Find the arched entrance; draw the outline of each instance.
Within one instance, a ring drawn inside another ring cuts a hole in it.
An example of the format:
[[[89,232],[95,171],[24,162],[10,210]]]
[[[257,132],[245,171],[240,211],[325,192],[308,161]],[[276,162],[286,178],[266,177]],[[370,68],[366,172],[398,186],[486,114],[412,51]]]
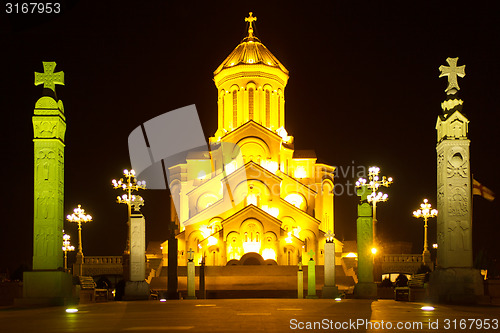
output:
[[[250,252],[243,255],[240,260],[240,264],[243,265],[265,265],[265,261],[261,255],[257,253],[253,252]]]

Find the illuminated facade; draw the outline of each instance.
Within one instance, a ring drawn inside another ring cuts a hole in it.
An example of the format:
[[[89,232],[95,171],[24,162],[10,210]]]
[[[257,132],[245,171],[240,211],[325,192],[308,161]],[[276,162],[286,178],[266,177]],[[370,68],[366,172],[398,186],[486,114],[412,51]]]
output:
[[[253,23],[255,19],[250,13],[248,34],[215,71],[214,78],[218,96],[218,129],[210,139],[211,151],[191,153],[187,156],[186,162],[170,168],[170,186],[173,202],[173,217],[179,224],[179,265],[186,265],[188,249],[194,249],[195,255],[194,262],[199,263],[204,254],[207,265],[258,264],[297,265],[300,259],[305,264],[309,260],[308,251],[314,250],[317,264],[323,264],[325,232],[334,231],[333,174],[335,167],[318,163],[314,151],[306,150],[294,150],[294,138],[288,134],[285,128],[285,101],[284,92],[290,73],[253,33]],[[230,189],[225,179],[247,179]],[[341,252],[341,243],[336,240],[336,252]],[[230,152],[224,146],[237,147]],[[165,241],[162,251],[167,251],[168,247]]]

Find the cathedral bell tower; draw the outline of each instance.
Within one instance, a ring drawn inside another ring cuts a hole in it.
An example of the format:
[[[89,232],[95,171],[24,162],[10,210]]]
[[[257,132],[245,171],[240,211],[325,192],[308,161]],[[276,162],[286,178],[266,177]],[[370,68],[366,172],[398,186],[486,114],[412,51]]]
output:
[[[254,121],[258,123],[272,131],[279,131],[284,129],[284,90],[289,76],[289,72],[255,35],[253,24],[258,19],[250,14],[245,20],[248,24],[248,34],[214,72],[214,81],[218,91],[218,129],[213,139],[218,140],[227,133],[232,131],[249,121]]]

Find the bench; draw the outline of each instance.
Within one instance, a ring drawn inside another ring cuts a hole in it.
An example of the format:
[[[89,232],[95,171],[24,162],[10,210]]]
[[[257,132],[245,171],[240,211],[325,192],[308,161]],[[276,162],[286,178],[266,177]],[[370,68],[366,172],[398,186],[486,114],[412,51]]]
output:
[[[424,284],[426,277],[427,273],[424,273],[420,274],[414,274],[410,280],[408,282],[408,287],[413,288],[424,288]]]
[[[425,299],[425,295],[426,291],[424,287],[424,285],[428,273],[423,273],[419,274],[414,274],[408,283],[409,291],[409,301],[422,301]]]
[[[96,284],[93,279],[92,277],[86,276],[79,276],[80,288],[79,296],[80,300],[80,303],[86,303],[95,302],[95,290]]]

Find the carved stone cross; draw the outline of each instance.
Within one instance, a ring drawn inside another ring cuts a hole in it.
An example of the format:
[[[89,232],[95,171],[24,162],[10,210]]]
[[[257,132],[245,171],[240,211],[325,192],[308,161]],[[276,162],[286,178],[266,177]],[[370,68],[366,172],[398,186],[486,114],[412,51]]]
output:
[[[463,78],[465,75],[465,65],[457,66],[458,57],[456,58],[447,58],[446,60],[449,65],[449,67],[441,65],[439,68],[440,72],[441,72],[439,77],[448,76],[448,86],[445,91],[448,94],[452,94],[456,92],[452,89],[460,90],[458,85],[457,76]]]
[[[43,62],[44,73],[35,72],[35,79],[34,83],[36,87],[42,83],[44,88],[50,89],[55,92],[55,86],[56,84],[60,85],[64,85],[64,72],[58,72],[54,73],[55,65],[56,67],[56,62]]]
[[[313,258],[315,254],[315,252],[311,249],[308,253],[309,257],[310,255],[310,260],[315,260]]]
[[[140,196],[136,195],[135,197],[134,195],[131,201],[131,206],[132,206],[134,211],[139,211],[141,206],[145,205],[144,204],[144,199]]]
[[[194,257],[194,252],[191,247],[187,252],[188,256],[188,261],[193,261]]]

